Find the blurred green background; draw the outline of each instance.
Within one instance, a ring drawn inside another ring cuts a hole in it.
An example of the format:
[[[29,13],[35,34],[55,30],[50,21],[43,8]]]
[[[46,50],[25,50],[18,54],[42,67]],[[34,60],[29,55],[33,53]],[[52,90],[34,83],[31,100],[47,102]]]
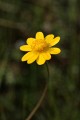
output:
[[[80,1],[78,0],[0,0],[0,120],[24,120],[29,114],[39,99],[43,91],[46,81],[48,84],[48,90],[45,98],[42,104],[31,120],[80,120],[80,75],[79,77],[80,71],[80,50],[79,52],[80,44]],[[39,66],[35,63],[29,65],[25,62],[21,62],[21,57],[25,54],[19,50],[19,45],[25,44],[25,40],[29,37],[34,37],[37,31],[42,31],[46,35],[51,33],[57,36],[61,36],[61,41],[57,45],[57,47],[60,47],[62,51],[59,55],[53,56],[49,63],[50,80],[47,80],[47,71],[45,65]]]

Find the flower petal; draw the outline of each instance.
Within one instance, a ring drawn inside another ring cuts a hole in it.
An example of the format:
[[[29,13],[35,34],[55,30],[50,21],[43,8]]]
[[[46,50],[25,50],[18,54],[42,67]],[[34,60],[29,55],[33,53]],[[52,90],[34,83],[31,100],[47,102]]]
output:
[[[27,53],[23,56],[21,60],[23,61],[27,61],[32,55],[33,57],[33,52],[29,52]]]
[[[44,39],[44,34],[41,32],[37,32],[36,35],[36,39]]]
[[[42,53],[42,54],[45,60],[50,60],[51,58],[51,56],[49,52],[46,52]]]
[[[35,42],[35,38],[28,38],[26,41],[28,45],[31,45],[34,40]]]
[[[55,45],[60,41],[60,37],[58,37],[54,38],[50,43],[50,46],[54,46]]]
[[[27,62],[29,64],[33,63],[38,57],[38,53],[34,53],[33,56],[30,57]]]
[[[20,50],[23,51],[31,51],[31,46],[27,45],[22,45],[21,47],[20,45]]]
[[[45,59],[42,54],[40,54],[37,59],[36,61],[38,65],[40,65],[44,64],[46,60]]]
[[[49,54],[58,54],[62,51],[58,48],[50,48],[49,52],[51,53]]]
[[[54,36],[55,35],[51,34],[49,36],[48,34],[45,38],[45,40],[47,43],[51,43],[53,40]]]

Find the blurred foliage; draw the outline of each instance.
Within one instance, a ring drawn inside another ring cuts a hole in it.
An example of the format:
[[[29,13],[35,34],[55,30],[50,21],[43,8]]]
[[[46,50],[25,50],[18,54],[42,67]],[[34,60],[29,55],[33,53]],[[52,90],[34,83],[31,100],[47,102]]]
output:
[[[79,77],[80,71],[80,50],[79,52],[80,44],[80,14],[79,16],[80,8],[80,0],[58,0],[60,1],[52,0],[15,0],[0,0],[0,120],[24,120],[29,114],[39,99],[43,91],[46,81],[48,84],[48,92],[44,101],[36,113],[31,120],[80,120],[80,75]],[[50,79],[51,80],[47,81],[47,71],[45,65],[41,66],[37,66],[36,63],[29,65],[21,62],[21,58],[24,53],[19,50],[19,46],[25,43],[25,41],[29,36],[33,37],[37,31],[43,31],[46,35],[52,33],[56,36],[58,35],[62,38],[58,45],[62,50],[61,54],[52,57],[52,58],[49,62]]]

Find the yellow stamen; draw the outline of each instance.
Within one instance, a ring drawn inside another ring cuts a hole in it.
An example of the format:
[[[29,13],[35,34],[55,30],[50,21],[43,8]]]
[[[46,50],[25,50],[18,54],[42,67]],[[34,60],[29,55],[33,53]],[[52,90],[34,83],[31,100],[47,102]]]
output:
[[[38,40],[33,41],[32,46],[32,50],[35,51],[42,52],[48,49],[49,47],[49,46],[46,42],[45,40],[40,39]]]

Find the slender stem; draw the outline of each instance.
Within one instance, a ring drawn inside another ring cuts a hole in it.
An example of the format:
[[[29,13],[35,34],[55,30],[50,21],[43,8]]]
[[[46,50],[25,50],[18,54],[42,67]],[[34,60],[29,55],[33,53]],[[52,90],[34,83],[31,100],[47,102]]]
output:
[[[49,71],[48,62],[46,62],[46,66],[48,74],[48,80],[51,78],[49,77],[50,75]]]
[[[40,106],[45,96],[47,89],[47,84],[44,89],[43,93],[40,99],[36,105],[33,109],[32,111],[27,118],[27,119],[24,120],[30,120],[33,116]]]
[[[36,112],[41,105],[44,98],[46,94],[48,88],[47,83],[44,88],[43,92],[38,102],[35,107],[34,107],[32,111],[29,115],[25,120],[30,120]],[[47,70],[48,74],[48,80],[49,78],[49,73],[48,64],[46,63]]]

